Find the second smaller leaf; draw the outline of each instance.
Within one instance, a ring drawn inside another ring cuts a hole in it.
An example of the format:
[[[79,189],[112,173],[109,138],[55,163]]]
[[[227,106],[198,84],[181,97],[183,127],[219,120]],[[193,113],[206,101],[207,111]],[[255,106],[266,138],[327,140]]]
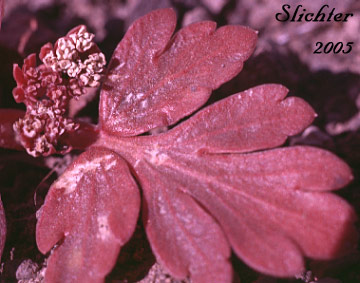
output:
[[[52,186],[41,209],[37,226],[37,242],[39,249],[42,253],[47,253],[55,244],[59,243],[58,247],[54,250],[49,259],[46,273],[46,277],[49,282],[102,282],[107,273],[111,271],[116,260],[121,247],[128,241],[134,231],[138,216],[140,203],[140,195],[136,184],[132,177],[125,161],[115,153],[107,149],[99,148],[92,148],[80,156]]]

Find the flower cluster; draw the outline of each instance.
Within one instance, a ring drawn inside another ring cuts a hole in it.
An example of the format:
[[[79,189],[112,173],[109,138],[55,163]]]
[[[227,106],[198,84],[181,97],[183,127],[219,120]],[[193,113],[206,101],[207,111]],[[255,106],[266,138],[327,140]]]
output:
[[[69,78],[79,78],[83,86],[98,87],[100,83],[101,73],[103,73],[104,67],[106,63],[104,54],[100,52],[98,48],[93,41],[94,35],[87,32],[85,26],[78,26],[69,32],[67,36],[59,39],[56,43],[54,48],[50,43],[43,46],[40,52],[40,58],[46,66],[51,68],[54,72],[62,72],[67,74]]]
[[[65,153],[71,149],[68,145],[59,143],[60,136],[67,132],[74,132],[80,125],[65,116],[71,98],[77,98],[85,93],[85,87],[98,87],[103,73],[106,62],[104,55],[93,41],[94,35],[88,32],[85,26],[78,26],[69,32],[66,36],[59,39],[54,46],[50,43],[45,44],[41,49],[39,56],[43,63],[36,67],[36,54],[31,54],[25,60],[21,69],[16,63],[12,72],[18,86],[12,91],[16,102],[25,104],[27,108],[26,115],[13,124],[19,141],[29,154],[36,156],[42,155],[46,156],[56,152]]]
[[[46,156],[55,152],[67,152],[71,148],[65,144],[59,144],[58,138],[66,132],[72,132],[78,129],[79,125],[71,119],[63,117],[62,112],[59,108],[44,101],[37,102],[36,107],[27,108],[31,110],[27,112],[25,116],[14,123],[14,128],[19,135],[21,143],[30,155],[35,156],[42,155]]]

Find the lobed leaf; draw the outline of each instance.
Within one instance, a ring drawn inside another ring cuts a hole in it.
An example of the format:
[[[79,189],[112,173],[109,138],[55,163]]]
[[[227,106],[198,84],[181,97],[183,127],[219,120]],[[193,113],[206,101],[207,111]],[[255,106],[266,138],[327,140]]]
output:
[[[5,245],[6,237],[6,221],[5,214],[2,202],[0,197],[0,261],[1,259],[2,253]]]
[[[122,136],[130,136],[140,134],[156,127],[172,125],[184,117],[192,113],[205,103],[213,90],[232,78],[241,71],[244,62],[250,56],[254,49],[256,41],[256,32],[249,28],[237,26],[225,26],[216,30],[216,22],[201,22],[190,25],[182,29],[171,38],[176,22],[175,13],[170,8],[152,12],[139,19],[133,24],[117,47],[110,62],[107,76],[101,92],[100,111],[100,122],[103,130],[109,133],[117,133]]]
[[[230,152],[247,152],[275,147],[283,144],[288,136],[294,135],[300,132],[312,122],[315,116],[313,109],[304,101],[297,97],[291,97],[284,99],[289,90],[282,85],[272,84],[267,84],[252,88],[243,92],[235,94],[212,105],[200,111],[195,115],[172,130],[167,133],[164,139],[170,139],[169,143],[173,144],[181,150],[209,152],[213,153]]]
[[[138,188],[130,173],[126,162],[112,151],[102,148],[91,148],[80,156],[51,187],[40,213],[36,229],[36,239],[39,250],[43,253],[47,253],[54,245],[58,244],[50,256],[46,273],[46,282],[101,282],[114,265],[121,247],[128,241],[134,231],[139,211],[140,199]]]
[[[182,192],[180,187],[169,179],[163,178],[151,164],[146,163],[141,165],[139,178],[144,194],[144,223],[147,235],[153,251],[156,256],[158,262],[164,267],[176,278],[182,279],[189,276],[192,278],[193,282],[231,282],[232,276],[232,268],[229,262],[230,252],[230,248],[219,225],[188,195]]]
[[[23,150],[23,148],[20,143],[16,140],[15,133],[13,129],[13,126],[14,122],[21,118],[25,115],[25,112],[20,110],[14,109],[0,109],[0,147],[19,150]]]
[[[166,256],[171,245],[176,241],[172,232],[161,238],[164,230],[177,231],[185,225],[178,221],[172,221],[171,229],[169,213],[176,214],[173,207],[179,199],[177,189],[197,200],[192,205],[198,204],[198,209],[203,207],[207,213],[213,217],[212,224],[219,223],[235,253],[255,270],[275,276],[293,276],[304,270],[303,255],[319,259],[329,259],[343,254],[353,249],[356,244],[356,232],[353,225],[355,214],[349,205],[342,199],[325,191],[336,189],[345,185],[352,179],[351,171],[346,164],[334,155],[324,150],[299,146],[246,154],[185,154],[178,151],[164,151],[158,150],[156,155],[148,155],[145,160],[156,173],[140,173],[144,170],[138,163],[136,167],[140,181],[144,187],[145,197],[149,206],[149,221],[148,236],[159,261],[163,257],[167,260],[163,263],[166,267],[170,260]],[[199,248],[188,245],[187,254],[195,254],[196,261]],[[206,234],[199,234],[197,241],[201,243],[206,242]],[[187,266],[189,261],[180,257],[176,259]],[[186,218],[188,206],[180,209]],[[157,181],[153,184],[149,184],[150,177]],[[166,201],[159,201],[159,196],[166,197]],[[167,213],[161,217],[161,208]],[[176,250],[181,256],[186,252]],[[161,245],[153,239],[161,239]],[[213,272],[212,267],[207,266],[209,272]],[[169,220],[161,219],[169,216]]]

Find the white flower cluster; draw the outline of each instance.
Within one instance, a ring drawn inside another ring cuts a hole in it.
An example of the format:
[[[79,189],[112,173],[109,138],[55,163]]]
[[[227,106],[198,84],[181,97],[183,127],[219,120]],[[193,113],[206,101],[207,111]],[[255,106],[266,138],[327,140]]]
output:
[[[35,157],[42,155],[46,156],[57,151],[55,147],[60,136],[67,132],[75,131],[79,128],[79,124],[70,119],[64,118],[61,111],[55,107],[45,105],[41,102],[39,102],[36,107],[32,108],[25,116],[14,123],[13,127],[15,132],[21,136],[20,141],[29,154]]]
[[[83,83],[86,86],[95,87],[99,86],[100,82],[101,76],[100,74],[104,71],[104,67],[106,63],[105,57],[103,53],[99,52],[100,53],[94,53],[89,55],[88,59],[86,59],[82,65],[82,70],[84,70],[85,71],[80,74],[80,79]]]
[[[80,27],[76,32],[71,33],[66,36],[59,39],[56,44],[54,50],[49,50],[42,60],[46,66],[57,72],[62,72],[67,74],[71,78],[79,78],[84,85],[84,87],[95,87],[99,86],[102,73],[106,64],[104,53],[98,52],[91,53],[83,60],[83,55],[90,51],[91,48],[95,45],[93,41],[94,34],[87,32],[85,25]]]

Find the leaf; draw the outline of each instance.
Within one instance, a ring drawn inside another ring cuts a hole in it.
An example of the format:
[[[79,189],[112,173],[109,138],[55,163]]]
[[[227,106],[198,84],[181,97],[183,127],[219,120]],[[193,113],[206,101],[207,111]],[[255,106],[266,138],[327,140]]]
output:
[[[135,183],[124,160],[110,150],[101,148],[91,148],[77,159],[52,186],[41,209],[36,229],[36,239],[39,250],[45,254],[56,244],[60,245],[54,249],[49,259],[46,274],[46,282],[101,282],[114,265],[121,247],[129,240],[135,228],[139,211],[140,199],[139,192]]]
[[[232,268],[229,262],[230,252],[230,248],[220,227],[191,197],[183,193],[179,187],[169,179],[163,178],[150,163],[141,165],[141,174],[139,177],[144,194],[145,201],[144,214],[144,223],[147,235],[153,251],[156,256],[158,262],[162,264],[174,277],[182,279],[188,276],[195,282],[231,282],[232,276]]]
[[[6,221],[5,214],[2,202],[0,197],[0,261],[1,259],[2,253],[5,245],[6,235]]]
[[[252,88],[243,92],[235,94],[212,105],[204,109],[166,134],[162,139],[178,148],[182,151],[187,150],[191,152],[198,151],[215,153],[228,152],[246,152],[275,147],[283,144],[288,136],[294,135],[300,132],[311,123],[315,116],[313,109],[303,100],[296,97],[292,97],[284,99],[288,92],[284,86],[275,84],[267,84]]]
[[[25,112],[20,110],[14,109],[0,109],[0,147],[19,150],[24,150],[20,143],[16,140],[15,135],[15,131],[14,133],[13,126],[14,122],[21,118],[25,115]]]
[[[350,206],[343,200],[335,195],[323,191],[334,190],[346,185],[352,178],[350,170],[346,164],[334,155],[324,150],[299,146],[246,154],[185,154],[178,151],[158,151],[157,155],[162,157],[161,161],[147,157],[146,161],[156,173],[140,173],[145,170],[138,163],[136,170],[143,188],[145,197],[149,203],[149,221],[152,228],[147,228],[149,238],[159,260],[161,253],[166,253],[175,240],[173,234],[165,234],[169,237],[161,240],[161,246],[153,240],[166,231],[177,231],[184,225],[178,221],[173,221],[173,227],[169,224],[170,220],[162,220],[160,211],[165,208],[167,218],[170,210],[179,209],[186,216],[187,204],[182,208],[177,208],[178,190],[191,196],[203,207],[207,213],[213,217],[212,224],[218,223],[224,232],[234,251],[243,261],[256,270],[275,276],[293,276],[304,270],[303,255],[319,259],[329,259],[343,254],[353,249],[356,244],[356,232],[354,227],[355,215]],[[187,254],[194,254],[197,263],[198,247],[188,245]],[[199,234],[197,242],[204,243],[207,235]],[[188,259],[177,259],[187,267]],[[149,178],[157,179],[156,183],[149,184]],[[168,199],[159,201],[159,196]],[[176,250],[181,256],[186,253]],[[167,257],[163,265],[169,264]],[[211,273],[213,267],[206,266]]]
[[[109,133],[116,133],[122,136],[130,136],[140,134],[156,127],[172,125],[184,117],[192,113],[205,103],[213,90],[232,78],[240,72],[244,61],[250,56],[254,49],[256,40],[256,32],[249,28],[237,26],[225,26],[216,30],[216,24],[212,22],[202,22],[193,24],[182,29],[171,38],[176,22],[175,14],[170,8],[152,12],[136,21],[130,28],[116,49],[109,65],[108,73],[101,92],[100,111],[100,120],[103,130]]]

